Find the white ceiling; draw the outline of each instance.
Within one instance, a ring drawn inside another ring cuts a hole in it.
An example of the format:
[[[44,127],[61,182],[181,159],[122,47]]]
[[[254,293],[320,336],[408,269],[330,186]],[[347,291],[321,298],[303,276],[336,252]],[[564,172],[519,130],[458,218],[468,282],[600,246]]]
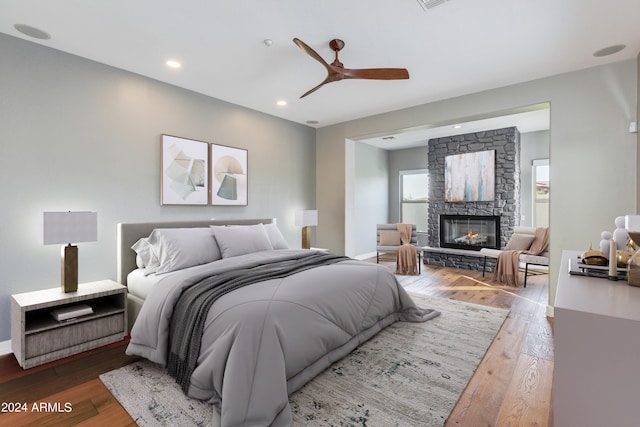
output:
[[[71,0],[1,0],[0,5],[0,32],[74,54],[302,124],[312,120],[320,127],[362,117],[611,62],[635,58],[640,50],[640,0],[452,0],[425,11],[416,0],[326,0],[314,2],[295,0],[266,1],[262,0],[223,1],[207,0],[119,0],[97,1]],[[394,81],[347,80],[329,84],[303,99],[297,98],[324,79],[326,71],[320,64],[297,48],[291,40],[297,36],[330,62],[333,56],[327,42],[340,37],[346,44],[339,57],[347,68],[404,67],[410,71],[410,79]],[[51,34],[50,40],[33,39],[16,31],[13,24],[28,24]],[[627,48],[611,56],[593,57],[593,51],[622,42]],[[164,66],[167,59],[177,59],[184,65],[178,71]],[[276,100],[288,101],[285,107],[276,106]],[[263,42],[266,38],[274,42],[269,48]]]
[[[425,146],[429,139],[466,134],[509,127],[517,127],[520,134],[550,129],[550,112],[548,105],[541,108],[535,108],[530,111],[505,114],[501,114],[496,117],[467,121],[463,123],[449,124],[442,126],[432,126],[428,125],[377,135],[357,139],[360,141],[387,150],[395,150],[421,146]]]

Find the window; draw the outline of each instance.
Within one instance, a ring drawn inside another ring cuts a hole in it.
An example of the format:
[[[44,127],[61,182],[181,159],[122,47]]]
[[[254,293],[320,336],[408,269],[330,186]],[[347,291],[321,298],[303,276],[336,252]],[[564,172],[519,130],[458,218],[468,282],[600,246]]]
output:
[[[400,172],[400,185],[401,203],[400,216],[401,222],[406,223],[416,224],[417,231],[427,231],[427,215],[428,193],[428,174],[426,170],[409,170]]]
[[[540,160],[534,160],[532,165],[534,189],[533,194],[533,226],[538,227],[549,226],[549,199],[550,195],[549,188],[549,159],[542,159]]]

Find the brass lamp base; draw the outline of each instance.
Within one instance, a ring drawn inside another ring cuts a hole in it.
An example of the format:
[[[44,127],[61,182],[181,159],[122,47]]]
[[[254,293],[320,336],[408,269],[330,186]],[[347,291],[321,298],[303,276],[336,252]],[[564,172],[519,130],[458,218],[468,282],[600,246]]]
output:
[[[302,249],[310,249],[311,245],[311,236],[310,232],[311,227],[307,226],[303,226],[305,227],[302,227]]]
[[[76,292],[78,289],[78,247],[70,244],[62,247],[61,256],[61,285],[63,292],[67,293],[72,292]]]

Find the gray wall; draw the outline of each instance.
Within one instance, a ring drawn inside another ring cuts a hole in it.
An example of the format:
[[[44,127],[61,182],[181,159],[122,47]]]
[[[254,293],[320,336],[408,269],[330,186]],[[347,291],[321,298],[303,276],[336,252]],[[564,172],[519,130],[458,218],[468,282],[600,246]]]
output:
[[[376,248],[376,224],[388,222],[386,214],[389,207],[389,156],[387,151],[359,142],[354,142],[354,177],[353,210],[357,212],[356,219],[347,230],[353,232],[353,247],[345,251],[346,255],[354,257],[369,253]]]
[[[520,202],[520,213],[522,217],[520,223],[523,226],[532,226],[533,222],[533,202],[532,161],[540,159],[549,159],[549,131],[544,131],[530,132],[521,134],[521,160],[520,165],[521,171],[520,178],[521,182],[520,189],[521,193]]]
[[[378,223],[396,223],[400,221],[399,193],[399,174],[401,170],[426,169],[427,151],[426,144],[422,147],[391,151],[377,148],[361,142],[348,141],[347,147],[346,171],[354,170],[352,174],[347,176],[346,219],[346,232],[345,255],[361,258],[370,257],[375,252],[376,240],[375,230]]]
[[[413,148],[389,151],[389,206],[388,223],[396,223],[400,222],[400,171],[407,170],[412,170],[427,169],[427,160],[428,154],[427,141],[425,141],[424,146]]]
[[[315,129],[280,119],[18,39],[0,34],[0,130],[0,185],[2,189],[2,208],[0,212],[0,342],[10,338],[9,311],[11,294],[60,286],[59,246],[42,246],[41,216],[44,210],[90,210],[98,212],[98,242],[79,244],[79,282],[116,278],[116,223],[122,222],[243,217],[275,217],[291,247],[300,247],[300,229],[292,224],[296,209],[315,208]],[[245,207],[196,207],[160,206],[159,157],[160,137],[164,133],[248,149],[249,177],[249,204]]]
[[[501,115],[525,106],[551,102],[550,156],[553,193],[550,209],[550,306],[555,298],[556,283],[563,249],[586,249],[590,241],[599,241],[600,231],[610,229],[612,220],[617,216],[636,211],[637,187],[636,175],[638,154],[636,136],[628,132],[629,123],[637,116],[638,61],[630,60],[467,95],[355,120],[320,129],[317,135],[317,158],[316,173],[318,177],[331,175],[332,183],[344,180],[344,148],[345,140],[428,124],[438,125],[453,124],[461,121]],[[344,249],[344,217],[332,216],[318,227],[318,244],[338,252]],[[344,195],[329,192],[318,179],[317,188],[317,208],[321,211],[344,211]]]
[[[321,164],[325,167],[318,169],[316,165],[316,206],[318,210],[318,225],[316,229],[316,245],[339,254],[345,254],[346,228],[352,229],[357,217],[350,208],[351,202],[347,203],[346,194],[352,195],[353,179],[355,175],[353,160],[347,164],[346,160],[347,146],[353,154],[356,148],[350,146],[355,142],[346,140],[342,126],[338,124],[330,127],[317,129],[317,139],[335,141],[341,141],[336,144],[326,145],[319,149],[316,143],[316,164]],[[351,231],[351,240],[356,234]],[[347,212],[351,220],[347,221]],[[351,242],[350,247],[354,246]]]

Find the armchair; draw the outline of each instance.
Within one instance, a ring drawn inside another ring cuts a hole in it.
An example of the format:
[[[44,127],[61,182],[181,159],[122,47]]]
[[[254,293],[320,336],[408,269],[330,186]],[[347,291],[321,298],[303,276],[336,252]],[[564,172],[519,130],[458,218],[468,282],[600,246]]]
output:
[[[487,248],[481,248],[480,253],[484,255],[483,268],[483,278],[485,275],[487,257],[497,259],[504,250],[519,250],[525,251],[530,248],[536,231],[536,227],[531,227],[515,226],[514,232],[506,246],[503,250],[499,250]],[[526,289],[527,279],[529,272],[529,265],[545,266],[549,267],[549,252],[546,250],[538,255],[534,255],[523,253],[519,254],[519,262],[525,264],[524,279],[524,286]]]
[[[397,224],[377,224],[376,229],[377,238],[376,243],[377,263],[379,263],[381,254],[383,255],[389,253],[397,254],[399,246],[401,246],[400,233],[397,228]],[[422,251],[418,248],[417,231],[415,223],[412,227],[411,238],[411,244],[416,247],[418,267],[419,272],[421,272],[422,256]]]

